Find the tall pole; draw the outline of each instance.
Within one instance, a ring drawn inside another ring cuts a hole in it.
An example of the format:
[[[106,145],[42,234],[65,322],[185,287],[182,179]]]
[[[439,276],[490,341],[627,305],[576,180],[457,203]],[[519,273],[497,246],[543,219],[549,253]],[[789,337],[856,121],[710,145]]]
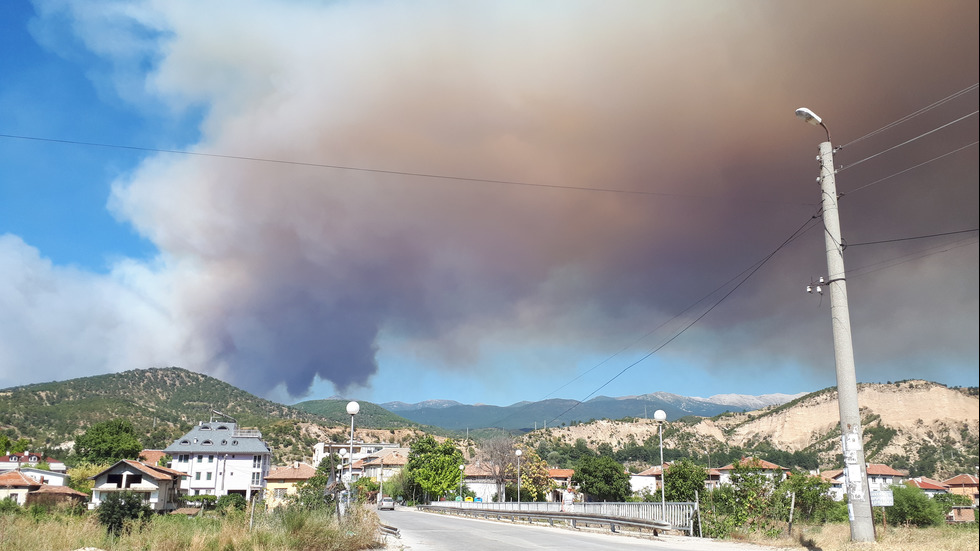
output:
[[[359,411],[359,404],[355,401],[350,401],[346,407],[347,412],[351,417],[350,440],[349,473],[349,484],[347,498],[347,504],[350,505],[353,488],[353,455],[354,433],[354,417]]]
[[[521,484],[521,476],[520,459],[522,454],[522,450],[518,449],[515,453],[517,457],[517,495],[518,509],[520,509],[520,505],[521,499],[520,500]]]
[[[659,429],[660,451],[661,481],[661,495],[662,499],[661,518],[662,520],[666,521],[665,492],[665,472],[663,452],[663,423],[667,420],[666,412],[662,410],[656,410],[654,416],[655,419],[658,423]]]
[[[864,451],[851,332],[839,216],[832,145],[829,130],[812,111],[801,107],[796,114],[807,122],[824,127],[828,140],[819,144],[820,178],[822,201],[822,216],[825,228],[825,240],[833,335],[844,469],[847,490],[849,515],[852,542],[875,542],[873,517]]]

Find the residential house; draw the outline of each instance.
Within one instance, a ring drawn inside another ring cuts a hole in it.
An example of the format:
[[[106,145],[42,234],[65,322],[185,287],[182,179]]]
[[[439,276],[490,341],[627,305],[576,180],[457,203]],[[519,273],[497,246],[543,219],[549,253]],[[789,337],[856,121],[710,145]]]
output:
[[[705,487],[707,491],[713,490],[721,486],[721,478],[722,474],[720,470],[716,468],[707,468],[707,477],[705,481]]]
[[[49,457],[45,457],[39,454],[30,452],[23,452],[21,453],[13,453],[0,457],[0,471],[10,470],[14,469],[27,467],[36,468],[39,464],[46,463],[51,471],[64,473],[68,472],[65,464],[59,460]]]
[[[972,498],[974,507],[980,502],[980,477],[966,474],[960,474],[942,482],[949,488],[950,493],[968,496]]]
[[[56,486],[67,486],[67,481],[68,477],[67,473],[61,472],[50,471],[42,469],[28,468],[15,469],[33,478],[43,485]]]
[[[186,474],[180,488],[189,495],[215,495],[240,494],[250,501],[254,493],[261,493],[271,465],[272,453],[262,438],[261,431],[239,429],[234,422],[202,422],[162,451],[172,456],[171,467]]]
[[[316,475],[316,469],[305,463],[295,462],[289,466],[273,467],[265,478],[265,489],[264,498],[267,508],[273,509],[287,503],[289,497],[298,493],[297,484],[306,481]]]
[[[663,466],[656,465],[638,473],[630,475],[630,486],[633,494],[642,494],[645,492],[652,494],[659,494],[663,479]]]
[[[548,475],[554,487],[554,489],[546,495],[546,501],[563,502],[573,499],[570,496],[574,489],[572,478],[575,472],[574,469],[548,468]]]
[[[498,489],[491,470],[488,466],[477,461],[476,463],[466,464],[463,473],[463,482],[467,489],[475,494],[475,499],[484,502],[492,502],[498,493]]]
[[[922,490],[931,498],[938,494],[943,494],[948,493],[948,487],[943,484],[942,482],[925,477],[916,477],[905,480],[905,484],[911,486],[916,487]]]
[[[778,483],[785,479],[789,472],[789,468],[785,468],[773,463],[756,458],[743,458],[738,462],[742,466],[750,465],[762,471],[768,476],[773,479]],[[717,470],[719,474],[718,481],[718,485],[726,485],[731,484],[731,477],[735,467],[734,463],[718,468]]]
[[[888,490],[894,485],[902,483],[906,474],[896,470],[884,464],[868,463],[866,467],[870,491],[881,491]],[[846,482],[843,468],[821,472],[820,476],[832,484],[828,494],[837,501],[842,501],[846,493]]]
[[[89,509],[96,509],[110,493],[129,491],[139,494],[145,503],[154,511],[170,511],[176,508],[180,493],[180,481],[185,473],[170,468],[147,464],[132,460],[121,460],[91,478],[94,482]]]
[[[163,459],[164,459],[169,455],[163,450],[143,449],[138,456],[138,460],[144,463],[155,465],[159,465]]]
[[[384,481],[388,480],[395,476],[403,470],[407,464],[409,451],[409,448],[386,448],[376,452],[363,460],[363,476],[368,477],[382,485],[382,492]]]
[[[0,474],[0,500],[6,499],[10,499],[17,503],[22,505],[26,503],[29,492],[38,490],[42,485],[39,481],[17,470],[12,470]]]

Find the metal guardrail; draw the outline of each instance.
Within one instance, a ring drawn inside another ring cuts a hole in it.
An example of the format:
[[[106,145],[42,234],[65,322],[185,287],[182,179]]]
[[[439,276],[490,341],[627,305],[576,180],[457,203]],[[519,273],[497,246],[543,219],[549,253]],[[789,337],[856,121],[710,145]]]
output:
[[[697,512],[697,503],[668,503],[666,509],[666,520],[659,514],[662,508],[660,503],[576,503],[562,511],[562,504],[549,502],[495,503],[445,502],[438,505],[418,505],[418,509],[485,518],[543,520],[553,525],[556,520],[575,528],[578,523],[608,525],[614,533],[617,526],[627,526],[655,531],[664,530],[679,530],[693,536],[694,518]]]
[[[383,524],[379,525],[381,533],[387,536],[393,536],[400,539],[400,533],[398,528]]]

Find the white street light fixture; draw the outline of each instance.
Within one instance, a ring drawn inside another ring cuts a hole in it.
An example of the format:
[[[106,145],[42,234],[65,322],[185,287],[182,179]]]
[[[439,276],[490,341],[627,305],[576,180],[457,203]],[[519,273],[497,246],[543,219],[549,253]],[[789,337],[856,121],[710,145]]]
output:
[[[461,502],[463,501],[462,490],[464,475],[465,464],[460,464],[459,467],[460,473],[459,492],[458,494]]]
[[[351,417],[350,442],[350,453],[349,474],[350,486],[348,489],[348,495],[347,500],[349,506],[350,503],[351,495],[353,488],[353,455],[354,433],[354,416],[359,413],[360,405],[355,401],[350,401],[346,407],[346,411]]]
[[[796,115],[808,123],[824,127],[828,140],[819,144],[820,181],[822,201],[822,213],[828,269],[826,284],[830,297],[833,335],[843,456],[851,534],[852,542],[875,542],[875,536],[861,425],[847,295],[835,176],[833,153],[829,130],[819,117],[806,107],[796,110]],[[821,287],[817,286],[816,291],[821,293]]]
[[[666,521],[665,494],[665,471],[663,453],[663,423],[666,422],[667,416],[666,411],[657,409],[654,414],[654,418],[657,422],[659,427],[660,453],[661,479],[661,494],[662,498],[661,517],[662,520]]]
[[[520,459],[523,453],[521,449],[517,449],[515,452],[517,459],[517,495],[518,509],[520,509],[520,504],[521,478]]]

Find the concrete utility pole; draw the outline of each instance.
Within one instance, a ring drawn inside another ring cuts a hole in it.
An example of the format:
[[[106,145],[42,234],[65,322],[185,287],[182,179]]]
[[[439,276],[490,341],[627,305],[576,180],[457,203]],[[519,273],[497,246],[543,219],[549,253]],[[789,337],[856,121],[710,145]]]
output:
[[[796,111],[797,116],[809,123],[823,127],[827,135],[827,141],[819,143],[820,181],[822,200],[822,216],[825,228],[825,240],[828,270],[827,286],[830,294],[832,322],[843,456],[851,535],[851,540],[855,542],[875,542],[875,536],[870,493],[863,447],[863,438],[857,392],[857,385],[851,333],[839,217],[832,144],[829,131],[816,114],[804,107]]]

